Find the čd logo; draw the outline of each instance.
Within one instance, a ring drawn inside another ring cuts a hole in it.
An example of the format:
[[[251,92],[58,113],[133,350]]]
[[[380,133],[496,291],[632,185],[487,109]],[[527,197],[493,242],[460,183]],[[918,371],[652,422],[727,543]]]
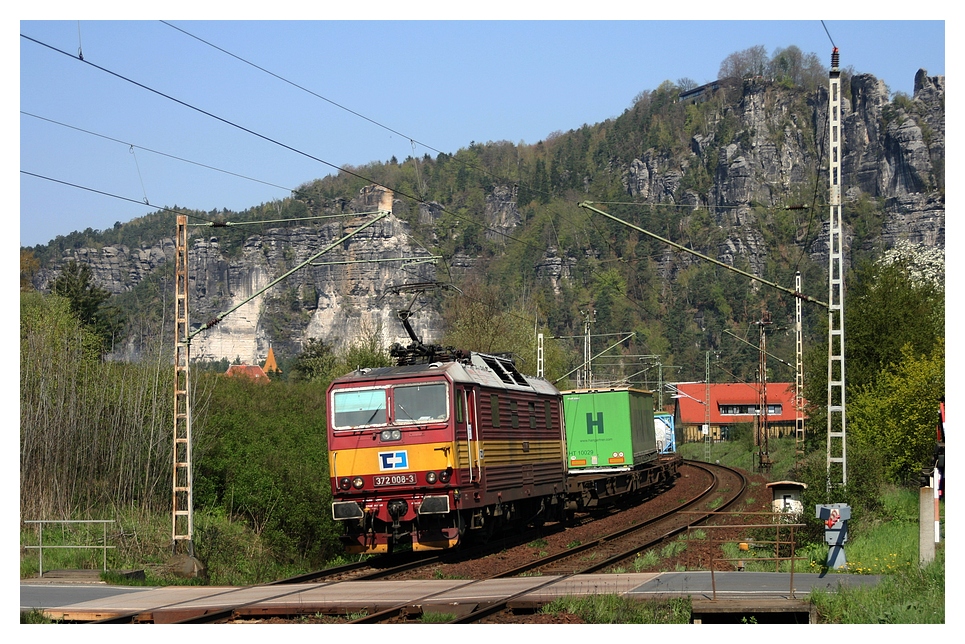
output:
[[[408,469],[407,455],[407,451],[393,451],[391,452],[379,452],[378,454],[380,462],[380,470]]]

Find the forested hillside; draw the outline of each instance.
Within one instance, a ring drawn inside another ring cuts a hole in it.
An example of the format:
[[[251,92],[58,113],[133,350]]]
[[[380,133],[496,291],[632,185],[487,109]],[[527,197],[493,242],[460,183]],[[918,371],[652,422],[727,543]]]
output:
[[[372,192],[392,191],[394,224],[369,239],[379,251],[404,246],[443,258],[418,271],[315,268],[266,294],[250,339],[252,358],[235,346],[206,353],[210,359],[254,361],[272,345],[282,360],[292,360],[313,336],[335,345],[352,341],[348,334],[361,328],[344,316],[377,309],[386,290],[407,282],[435,280],[459,288],[419,302],[429,316],[423,327],[435,342],[461,343],[482,337],[477,329],[498,319],[521,327],[527,346],[490,344],[479,349],[517,352],[525,370],[534,371],[533,327],[555,336],[580,336],[559,342],[548,375],[564,375],[583,359],[582,337],[589,321],[595,353],[624,335],[634,335],[612,354],[657,356],[670,380],[703,380],[707,355],[722,369],[713,379],[756,379],[758,323],[766,310],[774,322],[770,351],[793,362],[794,298],[580,207],[584,200],[640,228],[770,282],[792,288],[800,270],[806,295],[827,300],[827,72],[817,57],[792,46],[769,55],[755,47],[723,60],[720,81],[700,88],[686,78],[643,91],[619,118],[553,134],[533,145],[476,141],[451,154],[369,163],[301,186],[290,199],[255,206],[244,212],[191,212],[194,222],[300,220],[295,222],[217,228],[216,244],[203,227],[195,235],[197,271],[210,275],[204,291],[192,292],[192,310],[199,320],[230,305],[238,274],[264,261],[274,277],[337,232],[339,224],[303,222],[303,217],[367,210]],[[915,96],[891,95],[881,80],[844,71],[847,262],[853,267],[878,256],[901,239],[931,247],[944,247],[944,78],[918,73]],[[149,342],[170,333],[170,275],[174,214],[165,210],[103,231],[81,231],[26,251],[26,282],[47,291],[69,258],[90,264],[97,284],[115,294],[114,303],[128,314],[128,322],[111,343],[115,358],[134,359]],[[804,311],[806,335],[821,341],[825,311],[809,305]],[[639,370],[639,359],[628,357],[623,364],[597,370],[602,379],[618,379]],[[403,334],[389,314],[368,328],[388,340]],[[790,380],[794,376],[776,360],[771,380]],[[375,284],[359,298],[360,283]],[[459,315],[474,306],[474,316]]]
[[[386,364],[390,341],[407,342],[397,312],[411,309],[413,326],[426,341],[486,352],[513,352],[523,373],[536,371],[535,331],[545,336],[545,375],[562,389],[573,385],[588,328],[592,336],[593,383],[624,381],[651,389],[678,380],[753,382],[758,380],[760,323],[768,313],[768,382],[793,382],[795,297],[788,293],[800,271],[805,295],[820,301],[828,298],[827,70],[816,58],[790,46],[769,56],[755,47],[723,61],[719,81],[700,88],[685,78],[643,91],[619,118],[549,135],[534,145],[476,141],[450,154],[373,162],[301,185],[290,198],[237,211],[199,212],[177,205],[103,231],[85,230],[21,251],[20,352],[20,509],[22,518],[122,515],[125,525],[159,524],[157,535],[143,539],[160,553],[170,549],[174,245],[176,212],[191,217],[189,306],[195,329],[334,243],[332,254],[276,285],[194,341],[193,410],[199,554],[215,569],[241,563],[245,572],[224,583],[254,583],[322,564],[340,552],[329,508],[324,390],[330,379],[358,367]],[[845,309],[849,455],[853,469],[844,498],[857,510],[875,510],[884,482],[912,485],[934,449],[936,400],[944,394],[945,355],[944,76],[916,75],[914,96],[894,95],[874,76],[844,72],[843,180],[847,301]],[[807,467],[793,475],[824,488],[827,308],[809,301],[804,307],[805,396],[810,400]],[[221,377],[229,362],[263,362],[270,347],[282,369],[267,383]],[[392,213],[349,242],[335,241],[389,204]],[[267,559],[280,568],[256,569]]]

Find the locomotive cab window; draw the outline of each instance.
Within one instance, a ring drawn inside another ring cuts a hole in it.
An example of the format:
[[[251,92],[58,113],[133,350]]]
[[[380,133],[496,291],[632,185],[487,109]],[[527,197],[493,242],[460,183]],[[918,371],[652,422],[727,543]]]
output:
[[[387,417],[386,393],[385,389],[378,389],[334,391],[333,396],[334,424],[335,428],[348,429],[360,426],[383,425],[388,422]]]
[[[412,423],[444,421],[448,419],[448,406],[447,385],[441,382],[406,386],[398,386],[393,389],[394,406],[393,404],[394,418],[395,423]]]

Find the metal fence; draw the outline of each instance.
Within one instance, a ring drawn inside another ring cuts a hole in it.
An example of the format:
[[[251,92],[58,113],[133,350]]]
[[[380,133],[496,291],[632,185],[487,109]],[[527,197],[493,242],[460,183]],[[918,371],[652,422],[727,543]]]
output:
[[[743,518],[750,515],[760,515],[770,518],[772,522],[755,524],[740,524],[702,525],[687,527],[688,539],[692,531],[713,530],[746,531],[744,532],[774,530],[775,538],[771,540],[757,540],[750,538],[716,538],[712,540],[717,546],[736,541],[741,552],[748,552],[746,556],[731,558],[713,556],[710,561],[710,565],[713,599],[717,599],[714,571],[716,562],[732,562],[738,570],[744,570],[747,563],[773,561],[775,566],[775,572],[779,571],[782,562],[789,562],[790,573],[789,590],[789,597],[794,599],[794,574],[795,563],[806,559],[795,555],[796,545],[795,530],[807,527],[802,523],[793,523],[791,516],[786,513],[750,512],[713,512],[713,516],[729,515]],[[753,553],[752,548],[762,547],[768,548],[773,546],[774,556],[768,557]],[[785,556],[780,555],[782,546],[789,550],[789,555]]]
[[[103,553],[103,571],[107,572],[107,550],[116,548],[107,544],[107,525],[115,523],[115,520],[26,520],[24,524],[38,524],[39,541],[38,545],[28,545],[22,546],[26,549],[35,549],[39,550],[39,576],[43,577],[44,568],[43,561],[43,557],[44,549],[102,549]],[[43,540],[44,526],[47,524],[102,524],[103,529],[102,542],[100,545],[44,545]]]

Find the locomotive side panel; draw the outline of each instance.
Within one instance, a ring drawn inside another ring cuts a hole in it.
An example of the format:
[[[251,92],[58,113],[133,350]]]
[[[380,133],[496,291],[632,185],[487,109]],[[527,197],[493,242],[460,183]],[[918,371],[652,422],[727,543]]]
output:
[[[486,494],[495,495],[505,500],[531,497],[538,494],[551,494],[562,490],[565,476],[565,450],[559,427],[551,424],[558,415],[558,400],[510,390],[484,390],[481,397],[479,431],[480,444],[484,452],[482,463],[485,470]],[[535,411],[540,407],[544,408],[542,415]]]

